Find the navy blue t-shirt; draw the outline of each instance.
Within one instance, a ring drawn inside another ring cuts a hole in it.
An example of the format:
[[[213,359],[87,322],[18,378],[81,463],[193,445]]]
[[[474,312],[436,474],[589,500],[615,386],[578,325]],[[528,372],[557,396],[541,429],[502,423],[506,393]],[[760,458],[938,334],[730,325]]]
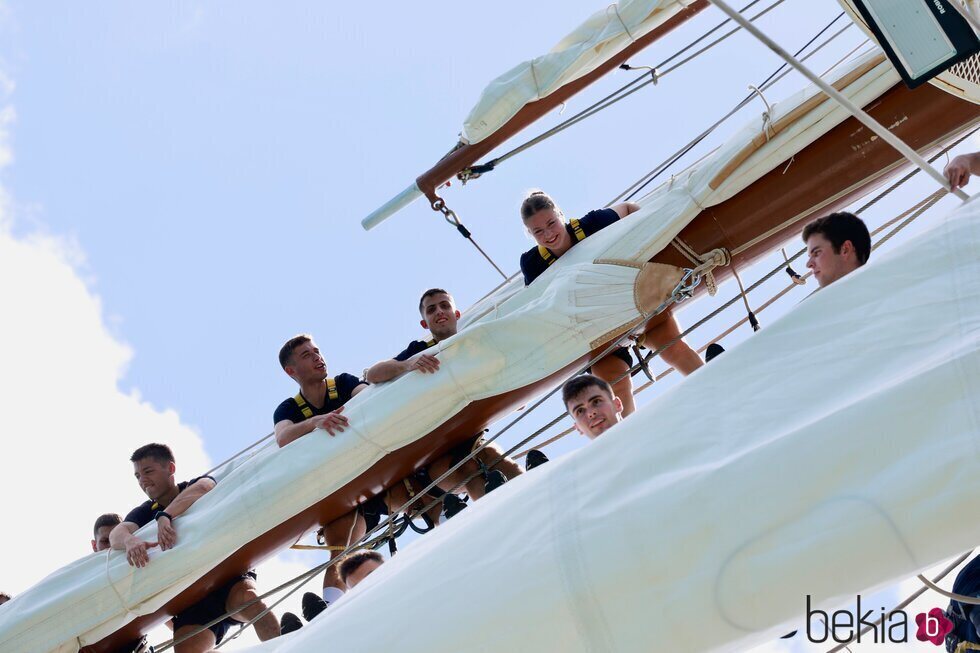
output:
[[[394,360],[399,361],[404,361],[436,345],[436,341],[433,339],[426,341],[420,341],[416,340],[411,342],[406,349],[394,357]]]
[[[314,416],[329,413],[339,408],[349,401],[355,388],[360,385],[367,383],[352,374],[342,373],[334,377],[338,396],[336,399],[330,399],[328,394],[323,406],[318,408],[311,403],[308,398],[303,397]],[[303,414],[301,409],[294,398],[289,398],[280,403],[274,412],[274,424],[286,420],[296,423],[303,422],[306,418]]]
[[[148,500],[129,512],[123,521],[133,523],[141,527],[152,521],[157,511],[166,510],[153,500]],[[178,483],[178,494],[194,483],[203,478],[208,478],[214,481],[212,476],[204,475],[187,481]]]
[[[553,254],[549,260],[544,259],[536,246],[521,255],[520,266],[524,277],[525,285],[529,285],[559,258]],[[614,223],[620,219],[618,213],[612,209],[592,210],[579,220],[579,225],[586,237],[591,235]],[[566,223],[565,227],[571,238],[573,247],[578,240],[571,225]]]
[[[952,592],[961,595],[975,597],[980,596],[980,555],[969,562],[958,574],[952,586]],[[977,607],[952,600],[947,611],[956,614],[963,614],[967,621],[959,621],[954,619],[956,626],[953,633],[960,641],[967,641],[976,643],[979,638],[976,628],[972,622],[971,614]]]

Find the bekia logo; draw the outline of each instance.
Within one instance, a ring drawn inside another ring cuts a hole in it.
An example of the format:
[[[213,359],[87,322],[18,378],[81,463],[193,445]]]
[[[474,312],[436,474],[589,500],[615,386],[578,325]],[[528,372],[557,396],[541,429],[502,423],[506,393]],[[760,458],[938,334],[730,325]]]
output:
[[[841,644],[850,642],[893,643],[907,643],[909,639],[909,621],[907,613],[902,610],[888,610],[884,608],[863,610],[862,597],[857,594],[855,611],[839,610],[829,614],[825,611],[811,608],[811,595],[806,596],[806,634],[811,643],[824,643],[830,639]],[[915,616],[916,631],[915,637],[918,641],[941,645],[954,627],[942,609],[937,607]]]

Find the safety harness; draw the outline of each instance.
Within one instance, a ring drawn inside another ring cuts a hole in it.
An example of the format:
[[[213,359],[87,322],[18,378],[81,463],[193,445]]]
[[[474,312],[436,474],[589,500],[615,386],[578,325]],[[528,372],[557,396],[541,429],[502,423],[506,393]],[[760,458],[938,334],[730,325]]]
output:
[[[308,404],[301,392],[293,398],[304,417],[308,419],[314,416],[313,410]],[[335,379],[331,377],[326,379],[327,389],[327,395],[328,401],[334,401],[338,399],[339,395],[337,388]]]
[[[577,242],[583,240],[586,236],[583,229],[581,227],[578,219],[571,219],[568,224],[571,226]],[[556,258],[548,249],[543,246],[539,245],[537,249],[540,256],[544,259],[548,266],[552,265],[555,262]]]

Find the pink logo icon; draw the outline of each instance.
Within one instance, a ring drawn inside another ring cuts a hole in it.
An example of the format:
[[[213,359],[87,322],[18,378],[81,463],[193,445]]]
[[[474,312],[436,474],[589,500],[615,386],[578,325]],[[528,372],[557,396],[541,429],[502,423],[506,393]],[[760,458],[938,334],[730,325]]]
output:
[[[932,609],[927,613],[920,613],[915,617],[915,621],[918,627],[916,637],[921,642],[929,641],[938,646],[944,642],[946,635],[950,633],[953,629],[953,624],[945,615],[942,609],[937,607]]]

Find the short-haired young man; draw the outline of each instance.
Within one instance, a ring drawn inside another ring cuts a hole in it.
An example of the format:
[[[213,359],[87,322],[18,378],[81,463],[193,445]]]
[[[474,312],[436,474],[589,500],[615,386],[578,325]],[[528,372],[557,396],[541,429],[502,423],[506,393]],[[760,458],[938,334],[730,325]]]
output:
[[[122,518],[116,513],[105,513],[97,518],[93,527],[93,534],[94,538],[91,542],[93,552],[100,552],[111,548],[110,541],[110,536],[111,532],[116,526],[122,522]],[[119,652],[136,653],[141,653],[147,650],[146,636],[142,636],[127,645],[123,646]],[[167,625],[172,625],[169,621]]]
[[[372,383],[386,382],[406,372],[415,371],[425,374],[439,372],[440,362],[436,355],[427,352],[431,347],[457,334],[460,315],[452,296],[443,288],[432,288],[424,292],[419,300],[420,325],[431,333],[429,340],[413,340],[404,350],[391,359],[377,363],[366,371],[366,379]],[[464,464],[440,484],[442,490],[451,491],[471,476],[477,475],[464,485],[469,496],[475,501],[486,493],[485,481],[479,476],[480,463],[488,464],[502,455],[502,449],[491,443],[478,455]],[[435,460],[428,468],[428,475],[436,479],[462,460],[483,442],[482,437],[478,435],[453,448],[448,455]],[[522,473],[520,468],[512,459],[504,457],[497,466],[508,480]]]
[[[871,239],[866,225],[860,218],[850,212],[837,212],[813,221],[804,228],[802,238],[807,247],[808,255],[807,267],[811,269],[819,287],[824,288],[862,266],[868,261],[871,251]]]
[[[562,390],[562,400],[574,421],[576,430],[592,440],[622,421],[623,402],[613,393],[611,385],[604,380],[590,374],[586,374],[574,377],[565,383]]]
[[[355,375],[344,373],[329,378],[326,363],[311,335],[301,334],[290,339],[280,348],[279,361],[284,371],[299,385],[300,391],[296,396],[282,401],[274,411],[274,425],[275,435],[280,448],[318,429],[323,429],[331,436],[343,432],[349,423],[343,412],[344,405],[353,397],[367,388],[367,384]],[[387,513],[388,509],[382,497],[375,497],[364,503],[361,507],[323,526],[323,538],[328,546],[345,547],[363,537],[366,532],[380,521],[380,516]],[[339,575],[336,564],[325,569],[322,594],[323,601],[328,605],[342,596],[346,588]],[[318,613],[325,605],[312,605],[316,596],[303,597],[306,614]],[[341,551],[331,550],[331,558],[337,557]],[[373,522],[366,522],[365,515]]]
[[[147,501],[130,511],[122,522],[112,529],[109,540],[113,549],[126,551],[127,559],[131,565],[141,568],[151,563],[147,550],[158,545],[165,551],[178,545],[178,533],[174,524],[195,502],[216,486],[211,476],[202,476],[178,484],[174,477],[176,470],[175,458],[169,447],[163,444],[151,443],[136,450],[131,457],[137,482],[148,497]],[[247,622],[267,609],[261,601],[253,604],[207,629],[193,635],[189,635],[222,614],[234,612],[237,607],[257,598],[254,572],[250,571],[208,595],[194,605],[174,617],[174,640],[188,637],[174,648],[177,653],[200,653],[214,649],[234,622]],[[269,612],[255,622],[254,627],[259,640],[265,641],[281,634],[276,616]],[[154,519],[157,523],[157,542],[139,539],[134,532]]]
[[[340,564],[339,574],[341,578],[348,588],[353,588],[384,563],[384,559],[382,555],[376,551],[370,550],[362,550],[353,553],[346,557]]]
[[[110,539],[111,532],[122,520],[118,514],[114,513],[105,513],[97,518],[94,524],[93,531],[93,539],[91,542],[93,552],[99,552],[111,548]]]

